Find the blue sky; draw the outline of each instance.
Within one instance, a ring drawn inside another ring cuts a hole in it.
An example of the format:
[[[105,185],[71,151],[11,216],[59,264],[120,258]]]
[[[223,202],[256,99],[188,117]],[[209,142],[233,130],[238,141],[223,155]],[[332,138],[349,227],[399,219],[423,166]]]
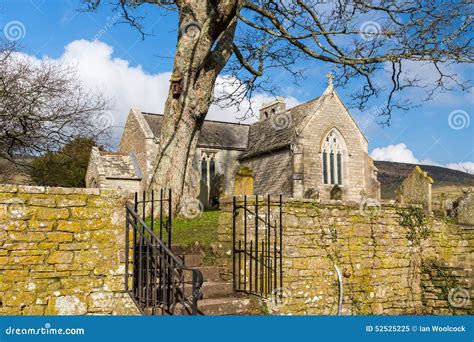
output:
[[[88,87],[102,91],[112,99],[111,118],[116,129],[116,141],[129,108],[134,107],[153,112],[161,112],[166,98],[169,75],[172,65],[177,32],[176,14],[148,6],[144,8],[144,30],[151,34],[143,40],[140,34],[126,24],[114,24],[121,19],[113,11],[109,0],[96,12],[79,12],[84,6],[77,0],[0,0],[0,15],[1,35],[13,35],[24,52],[36,58],[51,58],[73,63],[77,66],[79,75]],[[374,102],[369,110],[362,113],[352,108],[351,112],[369,139],[369,151],[374,158],[406,162],[418,162],[444,165],[474,172],[474,145],[473,94],[456,91],[435,96],[434,100],[428,103],[421,102],[424,95],[414,92],[404,94],[422,105],[407,112],[395,112],[391,126],[383,128],[376,123],[378,119],[374,117],[378,102]],[[287,98],[287,104],[292,105],[309,100],[320,95],[326,86],[325,76],[332,66],[317,62],[305,64],[305,79],[297,86],[288,81],[285,76],[275,78],[283,96]],[[213,106],[208,118],[227,121],[235,121],[235,109],[221,110]],[[455,69],[464,80],[473,80],[473,67],[463,66]],[[420,65],[413,65],[411,70],[429,78],[431,70]],[[343,99],[349,99],[350,92],[358,84],[353,84],[350,89],[336,89]],[[257,105],[272,98],[267,94],[258,94],[254,100]]]

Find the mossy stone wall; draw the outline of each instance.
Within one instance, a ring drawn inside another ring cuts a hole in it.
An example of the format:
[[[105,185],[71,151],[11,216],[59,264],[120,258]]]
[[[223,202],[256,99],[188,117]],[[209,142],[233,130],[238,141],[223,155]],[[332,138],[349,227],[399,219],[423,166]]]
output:
[[[279,314],[301,314],[336,315],[339,291],[334,264],[344,272],[343,315],[472,314],[473,287],[471,283],[474,230],[464,226],[452,225],[426,217],[426,228],[400,226],[400,213],[408,208],[386,205],[378,209],[361,209],[358,205],[330,204],[319,204],[314,201],[286,199],[284,203],[283,224],[283,285],[284,303],[280,305],[267,304],[271,312]],[[220,220],[218,249],[221,264],[231,271],[232,203],[224,200]],[[238,230],[242,229],[243,215],[236,216]]]
[[[124,266],[125,212],[124,205],[127,197],[126,193],[110,190],[58,188],[6,185],[0,185],[0,315],[73,315],[96,314],[138,314],[138,310],[124,290]]]

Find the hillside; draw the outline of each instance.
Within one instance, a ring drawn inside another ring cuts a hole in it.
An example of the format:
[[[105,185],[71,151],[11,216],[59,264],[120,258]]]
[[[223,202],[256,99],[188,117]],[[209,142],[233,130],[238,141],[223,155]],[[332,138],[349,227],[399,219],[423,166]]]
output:
[[[418,165],[423,170],[428,173],[429,176],[433,178],[434,182],[432,189],[433,191],[433,200],[438,201],[440,193],[444,193],[450,198],[454,198],[460,195],[465,188],[474,187],[474,176],[465,172],[450,169],[443,167],[427,165]],[[378,179],[381,183],[382,193],[382,198],[386,199],[395,198],[395,192],[401,184],[403,180],[417,164],[413,164],[383,161],[374,161],[375,166],[378,168]]]

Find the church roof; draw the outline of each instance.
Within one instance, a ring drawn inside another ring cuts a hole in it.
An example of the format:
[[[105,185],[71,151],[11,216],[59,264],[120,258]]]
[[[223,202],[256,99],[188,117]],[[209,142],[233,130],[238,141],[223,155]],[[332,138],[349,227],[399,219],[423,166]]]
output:
[[[99,151],[100,157],[100,162],[104,172],[104,176],[107,178],[120,179],[141,179],[142,175],[137,162],[133,154],[116,153],[112,152]]]
[[[249,132],[249,125],[245,124],[234,123],[209,120],[205,120],[198,141],[198,147],[205,147],[223,149],[228,149],[245,150],[247,147]],[[142,113],[144,117],[155,137],[159,137],[160,135],[163,117],[163,114]]]
[[[288,146],[293,142],[298,130],[302,128],[309,117],[313,113],[310,109],[318,102],[319,98],[317,98],[289,109],[282,113],[274,115],[268,119],[254,123],[250,127],[248,149],[239,158],[243,159],[283,148]]]

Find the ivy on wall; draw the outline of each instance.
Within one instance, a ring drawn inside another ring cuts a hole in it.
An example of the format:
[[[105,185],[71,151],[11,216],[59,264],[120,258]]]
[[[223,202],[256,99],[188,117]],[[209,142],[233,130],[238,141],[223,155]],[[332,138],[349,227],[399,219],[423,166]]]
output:
[[[419,245],[421,240],[426,239],[429,235],[430,231],[428,225],[428,220],[426,215],[422,208],[414,207],[411,206],[397,211],[398,219],[398,223],[403,227],[407,229],[406,237],[416,245]]]

